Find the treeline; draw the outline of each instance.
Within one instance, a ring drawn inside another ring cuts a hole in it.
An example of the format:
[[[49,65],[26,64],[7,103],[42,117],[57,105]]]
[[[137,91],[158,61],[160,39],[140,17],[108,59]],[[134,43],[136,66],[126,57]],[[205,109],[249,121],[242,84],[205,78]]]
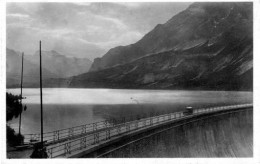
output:
[[[9,121],[13,119],[13,118],[17,118],[23,110],[21,101],[20,101],[22,97],[20,96],[14,95],[10,93],[6,93],[6,121]],[[24,136],[15,132],[15,130],[10,127],[11,126],[6,125],[7,131],[7,142],[8,146],[15,146],[19,145],[23,143]],[[23,108],[26,109],[26,108],[27,107]]]
[[[17,118],[22,111],[22,105],[20,99],[21,101],[21,96],[14,95],[10,93],[6,93],[6,120],[9,121],[13,119],[14,117]]]

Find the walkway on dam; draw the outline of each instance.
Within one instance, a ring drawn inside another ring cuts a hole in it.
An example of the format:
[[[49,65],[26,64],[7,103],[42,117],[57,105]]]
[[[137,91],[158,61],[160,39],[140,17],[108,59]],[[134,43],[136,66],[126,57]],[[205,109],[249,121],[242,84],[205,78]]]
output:
[[[44,133],[44,140],[46,143],[47,151],[49,158],[68,158],[79,157],[85,154],[87,154],[99,149],[110,144],[121,140],[128,136],[139,134],[152,129],[172,123],[191,118],[221,112],[231,112],[235,110],[246,108],[250,108],[254,105],[250,104],[242,104],[238,105],[234,105],[215,107],[196,109],[194,109],[192,114],[185,114],[183,111],[160,115],[122,123],[118,124],[109,123],[108,121],[99,122],[60,130],[52,132]],[[29,140],[33,141],[41,136],[38,134],[29,134],[30,138]]]

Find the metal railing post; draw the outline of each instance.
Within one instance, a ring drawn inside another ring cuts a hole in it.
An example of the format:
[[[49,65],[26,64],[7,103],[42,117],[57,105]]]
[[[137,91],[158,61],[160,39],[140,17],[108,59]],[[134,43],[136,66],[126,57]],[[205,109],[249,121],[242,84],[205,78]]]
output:
[[[71,143],[69,142],[67,143],[65,143],[64,146],[65,155],[72,153],[71,152]]]
[[[110,129],[109,129],[107,130],[106,131],[106,140],[110,139]]]
[[[105,128],[108,128],[108,122],[109,121],[105,120]]]
[[[53,133],[53,141],[59,140],[59,130],[55,131]]]
[[[49,158],[52,158],[53,156],[53,148],[49,148],[48,150],[47,148],[47,153]]]
[[[80,149],[86,148],[86,137],[84,137],[80,139]]]
[[[147,119],[143,118],[143,125],[145,128],[146,124],[146,120]]]
[[[99,142],[99,133],[97,132],[98,133],[94,133],[94,144],[100,143]]]
[[[138,129],[138,120],[136,120],[135,123],[135,129]]]
[[[121,127],[120,124],[117,128],[117,131],[119,135],[121,132]]]
[[[69,133],[69,137],[72,137],[74,134],[74,128],[69,128],[68,133]]]
[[[97,123],[93,123],[93,131],[96,131],[97,129]]]
[[[128,124],[125,124],[126,128],[126,132],[129,132],[130,130],[130,123],[126,123]]]
[[[81,127],[81,132],[82,134],[86,133],[86,126],[84,125],[82,126]]]

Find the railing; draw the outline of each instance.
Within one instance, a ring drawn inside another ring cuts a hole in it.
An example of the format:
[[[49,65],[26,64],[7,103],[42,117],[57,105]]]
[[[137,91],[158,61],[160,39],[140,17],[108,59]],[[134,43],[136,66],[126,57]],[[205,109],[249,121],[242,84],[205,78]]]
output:
[[[69,140],[88,134],[107,128],[116,126],[116,125],[126,121],[126,119],[125,117],[121,119],[114,119],[106,120],[98,122],[90,123],[73,127],[62,129],[57,130],[43,133],[43,140],[48,144],[52,144],[60,142],[65,142],[63,141]],[[40,133],[35,133],[37,134],[23,134],[24,136],[24,143],[27,144],[32,144],[35,142],[39,142],[41,135]],[[128,118],[127,120],[134,120],[142,117],[138,115],[139,116],[133,116]]]
[[[87,124],[73,127],[49,132],[43,133],[43,139],[45,142],[46,140],[48,144],[53,143],[55,143],[59,141],[63,141],[68,139],[77,137],[81,135],[85,135],[85,134],[100,130],[106,128],[111,127],[116,123],[110,123],[113,121],[104,120],[106,121],[103,121],[92,123]],[[41,136],[39,133],[37,134],[24,134],[24,141],[25,143],[36,142],[40,140]]]
[[[216,107],[208,108],[194,109],[192,114],[187,115],[182,112],[178,112],[161,115],[128,122],[123,123],[112,126],[105,128],[103,128],[100,130],[90,134],[86,134],[85,136],[80,137],[76,139],[67,141],[61,144],[49,146],[47,147],[47,151],[49,158],[60,157],[65,157],[70,154],[77,151],[85,149],[88,147],[90,148],[95,146],[99,144],[100,142],[109,140],[119,136],[123,134],[144,128],[150,127],[165,123],[165,122],[169,121],[180,120],[184,118],[192,117],[198,115],[209,113],[234,109],[244,108],[254,106],[251,104],[244,104],[240,105],[235,105]]]

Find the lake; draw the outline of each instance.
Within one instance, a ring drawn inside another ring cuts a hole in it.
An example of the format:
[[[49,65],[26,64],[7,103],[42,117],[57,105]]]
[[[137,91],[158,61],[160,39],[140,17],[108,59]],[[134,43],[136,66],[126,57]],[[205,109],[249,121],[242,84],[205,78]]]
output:
[[[60,88],[43,88],[43,110],[44,132],[53,131],[59,129],[90,123],[113,118],[119,119],[123,117],[137,117],[146,115],[166,113],[183,110],[187,106],[192,106],[195,108],[236,104],[252,103],[253,99],[253,92],[220,91],[194,91],[172,90],[139,90],[117,89],[82,89]],[[31,89],[27,89],[23,89],[23,96],[27,98],[23,100],[23,104],[27,106],[27,110],[22,115],[21,134],[36,133],[40,133],[40,90],[36,88]],[[18,131],[18,119],[14,119],[7,123],[17,131]],[[17,95],[20,94],[20,89],[7,89],[7,91]]]

